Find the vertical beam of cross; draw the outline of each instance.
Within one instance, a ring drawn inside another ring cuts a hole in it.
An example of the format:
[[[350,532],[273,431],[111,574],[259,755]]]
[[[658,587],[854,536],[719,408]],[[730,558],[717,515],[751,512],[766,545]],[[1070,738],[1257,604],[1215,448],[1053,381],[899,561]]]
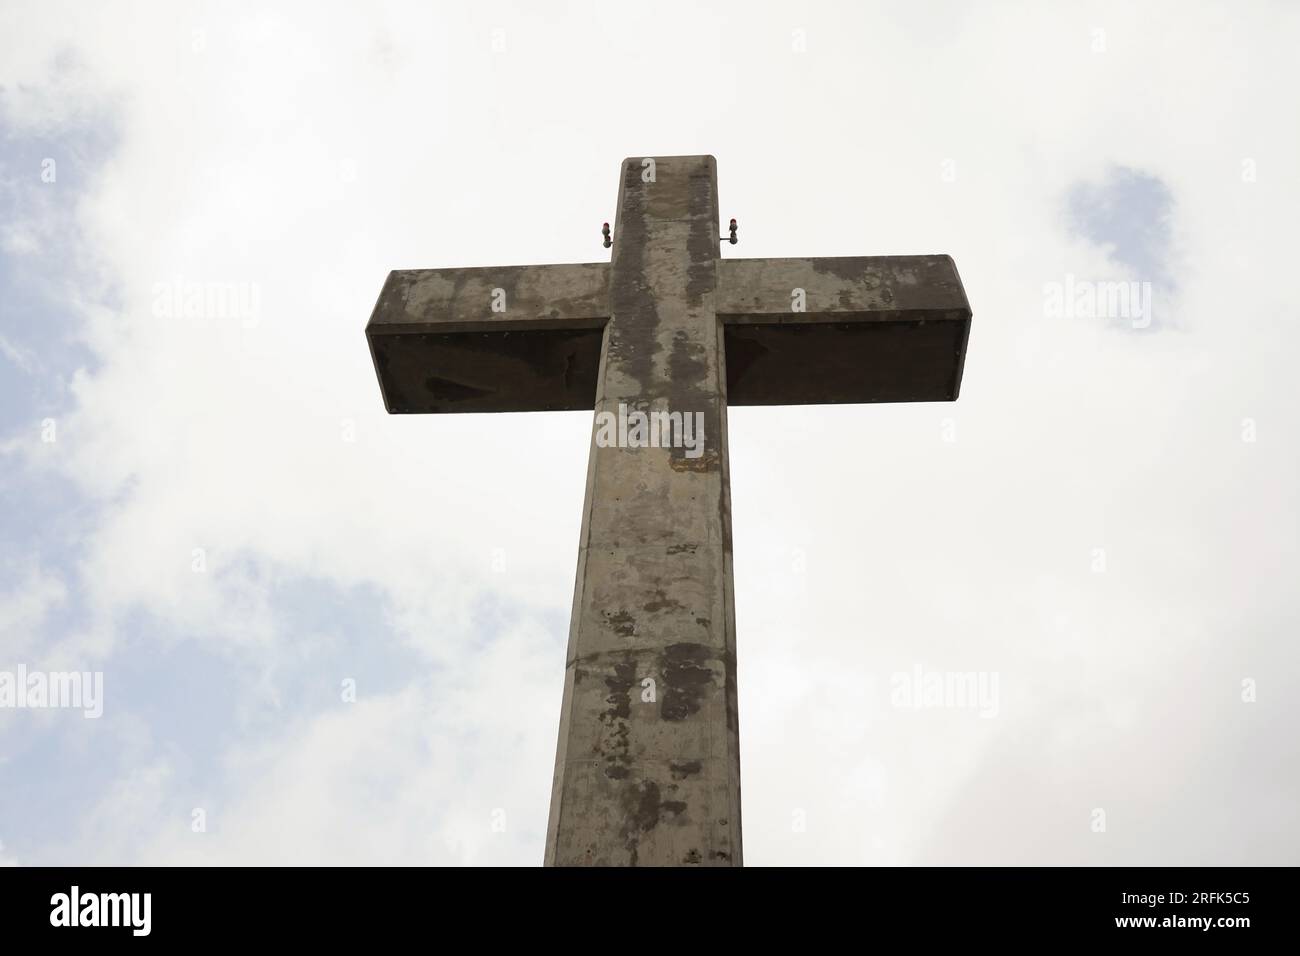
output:
[[[596,397],[596,412],[665,411],[694,416],[703,423],[703,449],[601,446],[592,442],[546,851],[547,864],[741,864],[740,779],[723,334],[714,309],[719,244],[716,169],[713,157],[695,156],[623,162],[610,283],[610,307]]]

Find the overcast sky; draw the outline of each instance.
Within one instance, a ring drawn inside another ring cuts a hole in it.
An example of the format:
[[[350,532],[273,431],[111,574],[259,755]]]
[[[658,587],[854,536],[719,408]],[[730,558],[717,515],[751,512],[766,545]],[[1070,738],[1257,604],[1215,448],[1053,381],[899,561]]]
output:
[[[1294,121],[1300,8],[1284,3],[287,3],[283,4],[1,2],[0,24],[0,670],[103,672],[102,717],[71,710],[0,709],[0,863],[541,863],[592,416],[587,413],[388,417],[383,408],[362,329],[389,269],[606,260],[599,225],[612,218],[623,157],[707,152],[717,157],[722,217],[739,219],[741,242],[724,257],[950,253],[975,311],[961,398],[956,404],[735,409],[730,424],[746,863],[1247,864],[1300,862],[1299,324],[1295,277],[1300,126]],[[899,699],[919,679],[975,674],[997,693],[976,706]],[[1087,306],[1092,283],[1137,282],[1137,303]],[[233,311],[185,307],[189,288],[238,290]]]

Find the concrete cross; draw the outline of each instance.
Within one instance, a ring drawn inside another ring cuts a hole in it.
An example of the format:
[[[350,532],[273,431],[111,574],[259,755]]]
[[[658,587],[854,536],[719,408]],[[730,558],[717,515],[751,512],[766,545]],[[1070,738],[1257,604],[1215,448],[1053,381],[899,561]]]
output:
[[[841,258],[721,259],[715,159],[711,155],[624,159],[610,263],[393,271],[383,286],[366,331],[384,402],[390,414],[592,409],[597,413],[589,462],[545,858],[549,865],[740,865],[742,858],[735,632],[726,415],[728,405],[949,401],[958,398],[971,312],[953,261],[944,255]],[[677,413],[702,425],[702,443],[681,440],[663,415],[665,439],[650,445],[637,412]]]

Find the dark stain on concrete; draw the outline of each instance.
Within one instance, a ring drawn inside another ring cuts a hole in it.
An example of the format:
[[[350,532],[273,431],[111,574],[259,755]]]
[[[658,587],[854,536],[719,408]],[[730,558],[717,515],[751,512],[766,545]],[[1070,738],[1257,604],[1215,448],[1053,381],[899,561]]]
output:
[[[610,706],[600,714],[602,721],[609,724],[616,720],[626,720],[630,717],[631,689],[635,683],[635,663],[614,664],[614,674],[605,678],[605,683],[609,691],[606,701]]]
[[[688,304],[694,308],[702,307],[705,296],[713,293],[716,283],[716,272],[715,263],[719,253],[718,237],[715,231],[716,224],[711,217],[693,219],[687,241],[687,251],[691,262],[688,268],[686,289]],[[692,175],[690,185],[692,209],[709,209],[712,189],[711,173]]]
[[[668,555],[673,555],[683,553],[695,554],[699,544],[693,543],[682,543],[684,544],[672,545],[665,550]]]
[[[634,636],[636,624],[635,618],[626,610],[615,612],[606,611],[602,612],[607,622],[615,633],[621,636],[628,637]]]
[[[656,589],[652,600],[643,605],[642,609],[649,613],[655,613],[665,610],[674,610],[683,608],[683,604],[668,596],[663,589]]]
[[[621,804],[623,823],[620,835],[629,854],[629,864],[636,867],[639,857],[639,846],[642,830],[648,830],[658,822],[657,807],[658,793],[657,786],[650,784],[654,789],[652,794],[646,785],[639,786],[634,785],[626,787],[621,794]],[[652,822],[643,828],[642,822],[648,815]]]
[[[621,807],[623,811],[623,824],[621,832],[625,847],[629,852],[631,866],[638,863],[639,845],[642,835],[654,829],[662,822],[670,822],[684,815],[686,811],[686,804],[682,801],[661,799],[660,787],[656,782],[649,780],[625,787],[621,796]]]
[[[704,473],[716,471],[721,467],[721,456],[717,450],[707,450],[695,458],[685,456],[685,449],[675,447],[670,454],[669,465],[675,471],[681,473],[687,472]]]
[[[850,282],[859,282],[869,273],[869,261],[861,257],[813,257],[811,261],[814,272],[832,275],[839,279]]]
[[[682,780],[689,776],[700,774],[702,767],[701,761],[695,760],[684,762],[671,762],[669,766],[670,772],[675,780]]]
[[[604,764],[603,771],[606,777],[617,780],[625,779],[629,774],[630,756],[630,731],[627,722],[630,717],[632,688],[636,683],[636,668],[633,662],[613,664],[613,674],[605,677],[605,683],[609,692],[605,700],[607,707],[599,715],[605,729],[597,748]]]
[[[639,787],[633,792],[637,798],[629,816],[629,822],[642,832],[648,831],[656,827],[659,821],[660,805],[660,791],[657,783],[650,781],[643,781]]]
[[[735,653],[733,648],[725,654],[723,659],[724,679],[724,689],[726,704],[726,721],[728,730],[734,733],[738,731],[738,694]]]
[[[614,248],[610,297],[613,318],[607,341],[607,364],[629,377],[646,392],[651,391],[654,357],[661,349],[653,334],[660,321],[655,299],[645,280],[648,228],[645,192],[657,184],[641,182],[641,165],[630,162],[624,165],[622,191],[623,200],[618,223],[619,241]]]
[[[705,697],[715,682],[714,672],[710,664],[715,654],[714,650],[704,645],[689,643],[679,643],[667,646],[662,653],[660,671],[662,675],[660,718],[671,721],[680,721],[698,712]]]

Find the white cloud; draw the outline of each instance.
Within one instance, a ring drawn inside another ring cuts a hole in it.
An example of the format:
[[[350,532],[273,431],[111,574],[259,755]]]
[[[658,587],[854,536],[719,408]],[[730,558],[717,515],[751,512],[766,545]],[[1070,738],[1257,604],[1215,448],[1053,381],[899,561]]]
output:
[[[192,793],[166,765],[152,765],[134,773],[94,807],[78,840],[57,854],[88,854],[97,862],[226,865],[254,859],[275,864],[376,863],[411,865],[540,862],[558,705],[553,692],[560,667],[553,658],[554,644],[535,626],[521,625],[501,635],[483,654],[468,658],[455,678],[445,681],[418,679],[397,692],[375,693],[359,682],[355,704],[338,700],[333,708],[305,719],[288,715],[282,732],[267,740],[249,739],[226,755],[220,778],[235,784],[231,792]],[[204,830],[194,830],[195,809],[203,811]],[[502,759],[482,760],[483,747],[491,747]]]
[[[60,577],[44,569],[32,561],[16,563],[6,571],[19,582],[0,596],[0,661],[18,661],[38,643],[40,630],[49,611],[66,598],[66,588]]]

